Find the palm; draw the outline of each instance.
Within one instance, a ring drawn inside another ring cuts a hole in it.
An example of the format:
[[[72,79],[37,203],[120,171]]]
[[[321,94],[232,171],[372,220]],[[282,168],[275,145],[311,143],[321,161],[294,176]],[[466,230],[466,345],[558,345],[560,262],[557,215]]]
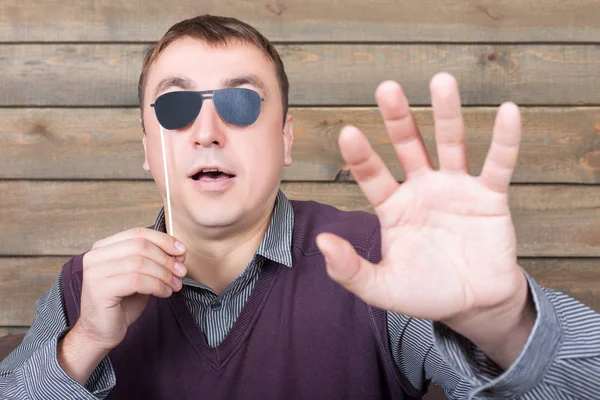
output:
[[[499,284],[507,267],[513,267],[515,258],[514,233],[505,197],[484,188],[474,178],[467,176],[448,176],[436,170],[421,179],[415,179],[397,190],[386,205],[391,213],[382,213],[390,218],[397,217],[398,221],[382,229],[382,242],[381,285],[380,296],[383,308],[435,320],[445,319],[460,310],[469,309],[473,304],[492,303],[506,294]],[[403,305],[396,310],[396,304]],[[495,266],[490,267],[491,260]],[[494,239],[488,240],[491,235]]]
[[[378,90],[378,98],[385,123],[407,177],[404,183],[398,184],[378,156],[372,150],[363,135],[356,128],[349,128],[339,137],[342,152],[361,188],[375,209],[381,225],[382,259],[378,265],[373,265],[362,259],[340,239],[327,234],[319,238],[319,245],[335,267],[329,269],[331,276],[372,305],[407,315],[435,320],[445,320],[478,307],[494,306],[513,295],[519,270],[516,264],[516,241],[508,204],[507,191],[518,150],[520,116],[506,107],[496,121],[493,143],[481,176],[471,176],[467,171],[460,103],[453,79],[444,74],[438,80],[438,89],[432,82],[432,92],[440,170],[434,170],[400,88],[389,84]]]

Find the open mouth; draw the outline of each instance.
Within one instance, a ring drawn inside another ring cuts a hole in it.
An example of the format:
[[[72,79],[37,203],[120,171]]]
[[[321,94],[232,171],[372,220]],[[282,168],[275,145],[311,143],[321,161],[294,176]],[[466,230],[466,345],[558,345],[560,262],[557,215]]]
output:
[[[220,181],[228,179],[235,177],[235,175],[213,168],[214,169],[204,169],[200,170],[190,177],[195,181],[210,182]]]

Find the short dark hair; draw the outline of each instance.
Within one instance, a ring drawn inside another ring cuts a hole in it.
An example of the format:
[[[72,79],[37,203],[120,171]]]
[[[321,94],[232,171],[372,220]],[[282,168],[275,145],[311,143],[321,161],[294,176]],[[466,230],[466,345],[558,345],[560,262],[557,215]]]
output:
[[[138,96],[140,108],[143,114],[144,91],[148,72],[151,66],[168,46],[176,40],[187,37],[203,40],[209,45],[220,46],[226,45],[236,41],[253,44],[259,49],[274,63],[278,82],[280,88],[283,113],[283,122],[285,123],[288,105],[289,82],[281,59],[273,44],[257,30],[248,24],[234,18],[208,15],[202,15],[179,22],[172,26],[166,33],[147,53],[144,59],[143,65],[138,84]]]

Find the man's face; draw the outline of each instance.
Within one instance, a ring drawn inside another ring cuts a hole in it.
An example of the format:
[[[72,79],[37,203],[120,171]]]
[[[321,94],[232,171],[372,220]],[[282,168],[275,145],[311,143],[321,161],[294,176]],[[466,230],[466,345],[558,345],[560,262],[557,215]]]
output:
[[[212,47],[198,39],[182,38],[169,45],[150,69],[145,89],[143,118],[146,134],[143,141],[146,157],[145,168],[149,167],[166,204],[166,190],[161,146],[160,127],[154,109],[150,105],[162,94],[173,91],[190,90],[199,91],[235,87],[254,89],[264,99],[258,119],[251,125],[243,127],[228,124],[219,117],[212,100],[205,98],[198,116],[189,126],[174,130],[164,130],[173,218],[174,222],[204,228],[237,227],[253,223],[270,210],[277,192],[284,166],[291,165],[292,123],[290,116],[284,127],[280,92],[273,63],[257,48],[250,44],[232,43],[227,46]],[[198,173],[199,169],[219,171]]]

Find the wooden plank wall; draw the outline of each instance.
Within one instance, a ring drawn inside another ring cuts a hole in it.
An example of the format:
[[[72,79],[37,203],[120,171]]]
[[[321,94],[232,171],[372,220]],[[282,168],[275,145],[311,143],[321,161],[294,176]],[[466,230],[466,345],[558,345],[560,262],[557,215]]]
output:
[[[511,192],[511,204],[517,228],[520,262],[544,285],[565,291],[600,312],[600,3],[596,0],[443,0],[399,1],[243,0],[204,1],[180,0],[167,6],[165,0],[71,0],[36,1],[2,0],[0,14],[0,335],[24,330],[32,321],[35,301],[53,282],[67,257],[87,250],[94,241],[129,227],[151,224],[161,202],[150,175],[141,169],[143,158],[135,89],[144,53],[174,22],[203,13],[234,16],[252,24],[278,45],[291,81],[290,103],[297,122],[293,166],[286,171],[284,189],[290,198],[317,199],[347,209],[370,209],[349,175],[335,146],[340,127],[349,122],[362,127],[399,180],[404,178],[390,147],[374,103],[373,90],[382,79],[396,79],[404,85],[430,150],[434,149],[428,82],[435,72],[446,70],[458,77],[465,109],[470,169],[478,174],[490,141],[495,107],[509,99],[523,106],[524,138]]]

